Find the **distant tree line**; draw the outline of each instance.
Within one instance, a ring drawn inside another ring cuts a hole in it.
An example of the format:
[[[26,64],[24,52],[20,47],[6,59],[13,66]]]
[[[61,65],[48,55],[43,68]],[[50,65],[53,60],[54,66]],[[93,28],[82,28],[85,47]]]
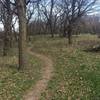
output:
[[[87,33],[91,34],[95,34],[99,35],[100,33],[100,26],[99,28],[100,24],[100,16],[98,15],[86,15],[82,17],[76,24],[76,26],[74,26],[73,30],[73,32],[74,30],[73,35],[85,34],[89,34]],[[31,35],[29,36],[38,35],[46,35],[50,34],[50,32],[49,34],[50,30],[51,29],[47,28],[47,23],[45,21],[41,20],[36,20],[35,18],[35,20],[30,22],[28,26],[29,30],[29,32],[27,32]],[[55,28],[54,35],[59,35],[61,37],[65,37],[63,33],[63,31],[62,26],[61,28],[58,24]]]

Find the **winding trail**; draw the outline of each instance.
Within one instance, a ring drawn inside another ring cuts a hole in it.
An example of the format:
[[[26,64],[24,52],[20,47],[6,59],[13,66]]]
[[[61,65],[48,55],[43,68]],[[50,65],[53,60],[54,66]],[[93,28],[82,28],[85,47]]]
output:
[[[24,100],[39,100],[41,96],[41,93],[45,92],[45,90],[47,87],[49,80],[52,78],[53,74],[53,61],[49,58],[48,57],[41,54],[35,53],[31,51],[31,48],[29,48],[28,51],[30,54],[37,57],[43,62],[44,66],[42,69],[41,74],[42,72],[42,76],[41,80],[39,80],[33,88],[33,90],[31,90],[28,94],[24,96]]]

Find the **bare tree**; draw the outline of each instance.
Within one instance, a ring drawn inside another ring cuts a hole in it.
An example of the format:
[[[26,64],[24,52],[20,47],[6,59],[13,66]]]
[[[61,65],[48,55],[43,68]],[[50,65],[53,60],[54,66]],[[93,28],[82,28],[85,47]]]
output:
[[[68,38],[68,43],[71,44],[72,44],[72,37],[73,29],[75,25],[78,21],[78,19],[79,21],[81,17],[91,10],[96,1],[97,0],[62,0],[61,5],[60,5],[63,10],[64,16],[64,25],[65,23],[64,28],[65,30],[63,31],[67,32]],[[66,26],[68,27],[65,27]]]
[[[37,2],[38,4],[39,0],[36,1],[38,2],[34,1],[36,2],[30,2],[28,1],[26,8],[26,12],[27,24],[27,41],[30,40],[30,36],[28,35],[30,35],[29,30],[29,25],[33,15],[35,14],[35,11],[37,7]]]
[[[26,39],[27,29],[26,31],[27,27],[26,22],[27,24],[26,15],[26,5],[24,0],[16,0],[17,9],[19,21],[19,68],[18,69],[24,68],[25,67],[27,63],[25,62],[27,62],[26,59],[27,52],[26,43]]]
[[[9,49],[10,48],[12,47],[12,36],[13,38],[12,33],[12,16],[11,9],[10,0],[5,0],[1,1],[3,0],[0,1],[1,5],[1,16],[2,22],[4,26],[4,44],[3,55],[6,56]]]
[[[41,6],[42,6],[42,10],[41,10],[45,16],[47,22],[47,26],[49,27],[50,30],[51,37],[54,37],[54,28],[55,26],[54,26],[54,7],[55,7],[55,0],[45,1],[43,3],[41,3]],[[50,8],[48,9],[48,7]],[[50,10],[49,10],[50,9]]]

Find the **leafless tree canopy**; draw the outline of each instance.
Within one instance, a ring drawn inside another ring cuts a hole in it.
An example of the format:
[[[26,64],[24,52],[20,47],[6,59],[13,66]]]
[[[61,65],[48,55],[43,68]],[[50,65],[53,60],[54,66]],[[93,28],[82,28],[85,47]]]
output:
[[[72,44],[72,35],[74,34],[88,32],[93,31],[90,33],[97,32],[94,30],[98,30],[99,31],[96,26],[100,25],[99,20],[98,18],[94,16],[94,17],[89,16],[89,14],[91,11],[95,6],[94,6],[97,0],[0,0],[0,20],[2,23],[4,27],[4,33],[3,37],[4,47],[3,46],[4,55],[7,55],[7,52],[9,48],[13,47],[13,42],[15,38],[17,40],[19,44],[18,49],[19,47],[19,70],[21,66],[25,66],[26,44],[28,39],[29,42],[30,36],[30,35],[37,34],[50,34],[52,38],[56,34],[58,34],[63,37],[68,37],[68,40],[69,44]],[[16,23],[17,23],[19,27],[19,31],[16,31]],[[84,30],[81,29],[84,28]],[[90,27],[91,25],[91,29]]]

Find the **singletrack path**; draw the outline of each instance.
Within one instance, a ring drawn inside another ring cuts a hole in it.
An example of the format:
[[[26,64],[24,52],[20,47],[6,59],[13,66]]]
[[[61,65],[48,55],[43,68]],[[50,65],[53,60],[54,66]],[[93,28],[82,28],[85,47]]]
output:
[[[42,76],[41,80],[39,80],[33,88],[33,90],[31,90],[28,94],[24,96],[24,100],[39,100],[41,96],[41,93],[45,92],[45,90],[47,87],[49,80],[52,78],[53,74],[53,61],[51,59],[44,55],[32,52],[30,47],[28,50],[28,51],[30,54],[37,57],[43,62],[44,66],[42,69],[41,74],[42,72]]]

